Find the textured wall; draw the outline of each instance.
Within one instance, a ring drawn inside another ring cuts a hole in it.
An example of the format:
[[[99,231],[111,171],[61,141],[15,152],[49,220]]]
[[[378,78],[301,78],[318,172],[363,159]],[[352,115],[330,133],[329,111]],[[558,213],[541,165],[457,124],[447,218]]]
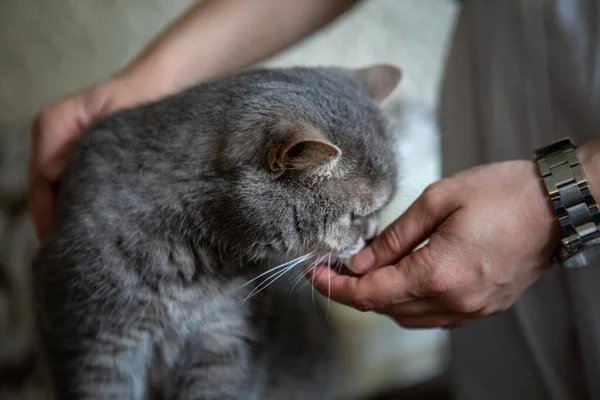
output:
[[[52,99],[105,76],[126,62],[160,29],[192,1],[185,0],[1,0],[0,5],[0,236],[3,244],[0,248],[0,261],[11,266],[16,278],[20,280],[35,243],[29,219],[24,213],[25,168],[28,151],[28,121],[37,109]],[[385,107],[397,124],[400,145],[402,174],[401,192],[384,217],[384,224],[388,223],[405,208],[427,184],[438,177],[439,161],[435,126],[432,118],[445,48],[456,12],[455,3],[449,0],[371,0],[364,3],[337,23],[268,62],[272,65],[301,65],[332,64],[357,66],[380,61],[393,62],[404,69],[404,81]],[[402,330],[383,317],[358,313],[346,308],[333,306],[331,314],[340,331],[340,338],[347,351],[343,395],[359,395],[384,386],[409,384],[435,373],[443,366],[445,337],[438,331],[420,332]],[[4,305],[0,297],[0,315]]]

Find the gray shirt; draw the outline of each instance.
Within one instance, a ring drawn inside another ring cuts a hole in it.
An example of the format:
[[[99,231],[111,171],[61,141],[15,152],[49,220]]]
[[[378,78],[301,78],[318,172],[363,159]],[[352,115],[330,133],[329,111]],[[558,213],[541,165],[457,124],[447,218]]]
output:
[[[600,5],[597,0],[466,0],[461,13],[446,69],[439,111],[442,139],[444,175],[450,174],[478,164],[511,159],[530,159],[533,150],[568,134],[580,145],[600,133]],[[526,399],[600,399],[600,265],[576,270],[552,268],[535,284],[527,290],[513,307],[507,311],[484,319],[452,333],[452,371],[457,395],[459,400]],[[510,213],[512,205],[508,204],[502,212]]]

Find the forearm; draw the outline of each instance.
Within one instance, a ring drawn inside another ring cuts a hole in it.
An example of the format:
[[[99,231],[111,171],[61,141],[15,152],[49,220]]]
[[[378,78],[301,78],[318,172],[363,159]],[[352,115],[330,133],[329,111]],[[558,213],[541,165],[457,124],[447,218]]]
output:
[[[208,80],[237,71],[260,61],[295,43],[328,23],[353,6],[357,0],[244,0],[204,0],[197,3],[164,30],[122,73],[156,85],[162,92],[172,92],[198,82]]]

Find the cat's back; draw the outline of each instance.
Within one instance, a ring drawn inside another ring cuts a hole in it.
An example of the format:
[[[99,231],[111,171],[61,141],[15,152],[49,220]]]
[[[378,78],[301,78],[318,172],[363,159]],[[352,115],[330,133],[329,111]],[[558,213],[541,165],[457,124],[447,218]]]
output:
[[[155,101],[119,111],[97,122],[86,131],[76,145],[66,168],[66,175],[96,172],[95,176],[104,175],[111,170],[120,173],[139,172],[159,166],[170,167],[187,162],[200,162],[202,157],[219,151],[220,147],[235,147],[232,142],[244,138],[245,146],[252,145],[254,139],[264,139],[272,125],[287,119],[303,118],[318,126],[326,120],[331,124],[357,123],[353,117],[359,117],[360,113],[373,108],[373,104],[365,101],[363,96],[356,95],[360,89],[357,83],[333,68],[296,68],[256,69],[194,86],[180,92]],[[333,131],[333,126],[322,126]]]
[[[116,207],[122,213],[131,213],[138,207],[155,207],[157,201],[174,200],[172,196],[183,192],[193,184],[209,178],[217,171],[223,177],[240,165],[249,165],[256,161],[255,154],[269,137],[271,128],[280,121],[301,116],[308,119],[315,125],[321,124],[321,115],[326,112],[336,112],[342,116],[346,111],[338,94],[357,89],[334,79],[335,75],[324,71],[301,68],[284,69],[257,69],[196,86],[159,100],[116,112],[92,125],[77,142],[66,166],[59,190],[58,215],[63,208],[68,215],[73,215],[73,207],[79,212],[95,208],[109,209]],[[323,109],[315,109],[314,104],[323,104]],[[349,121],[347,116],[335,121]]]

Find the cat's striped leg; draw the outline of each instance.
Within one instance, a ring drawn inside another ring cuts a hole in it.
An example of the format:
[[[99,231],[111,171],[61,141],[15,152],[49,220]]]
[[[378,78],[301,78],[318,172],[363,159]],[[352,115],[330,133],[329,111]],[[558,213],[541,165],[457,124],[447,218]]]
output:
[[[259,370],[251,367],[251,351],[248,344],[244,339],[223,333],[200,335],[194,340],[187,343],[180,359],[173,371],[169,383],[169,392],[167,398],[177,400],[248,400],[259,399],[257,386],[262,386],[259,379],[250,379],[253,374]]]
[[[78,399],[100,400],[117,399],[137,400],[145,398],[146,382],[146,376],[152,349],[150,335],[136,331],[132,331],[129,327],[129,332],[118,330],[101,332],[91,335],[79,335],[46,337],[46,345],[56,398],[61,400]]]

